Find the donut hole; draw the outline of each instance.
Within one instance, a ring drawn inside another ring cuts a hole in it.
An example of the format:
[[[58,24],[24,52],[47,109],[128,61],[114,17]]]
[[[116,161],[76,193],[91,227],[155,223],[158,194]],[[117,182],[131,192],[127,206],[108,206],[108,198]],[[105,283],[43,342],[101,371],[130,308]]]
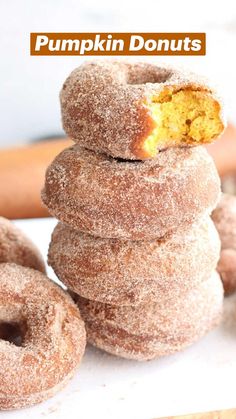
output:
[[[152,69],[143,68],[139,69],[139,71],[130,72],[127,76],[127,81],[126,79],[127,84],[132,85],[140,85],[149,83],[156,84],[161,83],[165,83],[172,75],[173,74],[171,70],[161,68],[157,70],[155,66],[152,71]]]
[[[25,325],[20,323],[14,322],[6,322],[2,321],[4,322],[0,322],[0,339],[6,341],[15,345],[16,346],[21,347],[23,343],[25,334],[25,329],[26,329]]]

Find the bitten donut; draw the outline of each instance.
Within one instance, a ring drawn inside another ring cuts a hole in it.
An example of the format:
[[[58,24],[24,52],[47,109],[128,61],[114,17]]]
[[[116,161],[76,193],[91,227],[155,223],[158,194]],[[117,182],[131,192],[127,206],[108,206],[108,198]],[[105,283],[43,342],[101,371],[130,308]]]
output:
[[[24,266],[28,267],[33,268],[42,272],[45,272],[45,265],[39,251],[32,241],[25,236],[25,234],[6,218],[0,217],[0,263],[9,262],[15,263]]]
[[[222,194],[222,197],[217,207],[212,214],[212,218],[218,231],[221,241],[221,254],[217,269],[222,279],[226,295],[236,291],[236,197],[226,194]]]
[[[188,294],[181,296],[173,301],[161,300],[143,305],[135,306],[114,306],[93,301],[74,295],[81,312],[81,315],[85,322],[88,340],[92,344],[112,354],[126,358],[140,360],[146,360],[170,354],[183,349],[200,338],[207,332],[217,325],[221,319],[223,296],[223,287],[218,275],[215,271],[209,279],[204,281],[193,288]]]
[[[85,348],[85,328],[78,309],[70,297],[59,287],[38,271],[13,264],[0,264],[0,410],[6,410],[27,407],[40,402],[52,396],[63,387],[72,376],[79,364]],[[9,329],[9,336],[6,334]]]
[[[41,197],[51,213],[61,221],[81,231],[100,237],[130,239],[134,240],[159,238],[181,225],[191,223],[206,213],[210,213],[217,203],[220,195],[220,184],[218,175],[212,159],[203,147],[185,148],[172,148],[159,153],[156,159],[137,162],[129,162],[117,160],[101,154],[74,146],[65,150],[59,154],[49,167],[46,173],[45,187]]]
[[[134,305],[146,302],[167,299],[176,298],[192,288],[209,276],[216,267],[219,258],[220,248],[220,242],[217,232],[211,219],[207,217],[199,221],[195,224],[186,226],[179,229],[172,235],[161,240],[143,241],[129,241],[114,239],[104,239],[91,236],[80,232],[60,223],[56,227],[52,235],[48,256],[48,262],[62,282],[72,290],[85,298],[115,305]]]
[[[120,61],[88,62],[75,69],[66,80],[60,93],[63,126],[67,134],[81,146],[116,157],[127,159],[146,159],[156,156],[157,150],[164,149],[170,146],[197,145],[210,142],[220,135],[224,127],[221,104],[214,92],[199,76],[168,67],[159,66],[148,63],[135,63]]]

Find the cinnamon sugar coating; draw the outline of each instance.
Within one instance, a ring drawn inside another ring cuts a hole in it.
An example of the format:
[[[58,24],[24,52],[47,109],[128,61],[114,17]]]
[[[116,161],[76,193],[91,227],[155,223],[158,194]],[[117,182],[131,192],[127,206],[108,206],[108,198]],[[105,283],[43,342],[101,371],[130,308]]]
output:
[[[220,100],[212,89],[207,85],[206,81],[195,74],[165,66],[160,66],[148,63],[136,63],[121,61],[88,62],[75,69],[66,80],[60,93],[63,127],[68,135],[81,146],[99,152],[103,152],[114,157],[120,157],[126,159],[143,159],[155,157],[157,150],[172,146],[195,145],[213,141],[222,132],[224,125]]]
[[[24,266],[38,270],[45,273],[45,265],[42,257],[38,249],[30,239],[26,237],[24,233],[11,222],[7,219],[3,217],[0,217],[0,263],[9,262],[15,263]]]
[[[113,238],[121,238],[135,240],[153,239],[162,237],[169,232],[178,228],[182,225],[191,223],[205,214],[211,212],[218,202],[220,194],[220,184],[218,175],[212,159],[203,147],[183,148],[172,148],[159,153],[156,159],[136,162],[130,162],[113,159],[105,155],[74,146],[65,150],[57,156],[47,170],[44,189],[42,193],[42,198],[49,211],[61,221],[76,229],[98,237]]]
[[[221,277],[226,295],[236,291],[236,197],[232,195],[222,194],[221,200],[216,208],[212,214],[212,218],[218,231],[221,241],[221,254],[217,269]]]
[[[220,248],[220,243],[218,235],[213,223],[209,217],[205,217],[194,224],[181,227],[171,235],[159,240],[145,241],[136,241],[113,239],[104,239],[91,236],[80,232],[60,223],[56,227],[53,232],[48,255],[48,262],[62,282],[72,290],[85,298],[114,305],[134,305],[146,302],[175,299],[210,276],[212,272],[216,267],[219,258]]]
[[[79,364],[85,348],[85,328],[78,309],[70,297],[58,286],[38,271],[18,265],[6,263],[0,265],[0,367],[0,410],[16,409],[34,405],[52,396],[63,387],[75,371]],[[8,327],[13,328],[17,327],[22,341],[19,347],[2,336]]]
[[[148,303],[144,305],[134,306],[114,306],[84,299],[78,296],[74,296],[81,311],[81,315],[85,322],[88,340],[92,344],[112,354],[126,358],[140,360],[146,360],[170,354],[183,349],[202,337],[206,333],[219,324],[222,315],[223,289],[220,279],[217,273],[213,273],[209,279],[204,281],[196,286],[191,290],[173,301],[159,300],[155,303]]]

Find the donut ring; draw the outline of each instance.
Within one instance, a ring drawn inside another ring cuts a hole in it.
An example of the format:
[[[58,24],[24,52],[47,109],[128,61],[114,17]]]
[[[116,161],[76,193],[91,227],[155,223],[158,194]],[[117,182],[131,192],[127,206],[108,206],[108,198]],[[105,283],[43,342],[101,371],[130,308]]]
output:
[[[114,306],[84,299],[78,296],[74,296],[80,309],[82,318],[84,319],[88,338],[88,342],[112,354],[126,358],[140,360],[146,360],[170,354],[183,349],[202,337],[206,333],[218,324],[221,319],[223,298],[223,288],[218,274],[214,272],[209,279],[204,281],[191,290],[186,296],[181,296],[173,301],[161,300],[156,303],[149,303],[145,305],[133,306]]]
[[[158,150],[164,149],[170,146],[195,145],[211,142],[220,135],[224,127],[221,104],[212,89],[206,85],[206,81],[193,74],[164,66],[159,66],[148,63],[134,63],[122,61],[99,61],[84,64],[74,70],[66,80],[60,93],[63,127],[68,135],[81,146],[99,152],[103,152],[114,157],[120,157],[126,159],[145,159],[155,157]]]
[[[10,262],[35,269],[45,273],[45,265],[41,255],[38,249],[30,239],[25,236],[25,234],[6,218],[0,216],[0,263]]]
[[[48,261],[61,281],[72,290],[85,298],[114,305],[133,305],[166,299],[176,298],[201,282],[204,278],[209,277],[216,267],[220,251],[220,241],[212,220],[208,217],[193,225],[180,228],[172,235],[161,240],[145,241],[137,241],[97,238],[80,232],[60,223],[55,227],[49,248]]]
[[[43,201],[51,213],[61,221],[79,230],[95,236],[110,238],[120,238],[136,240],[159,238],[182,225],[191,223],[206,213],[210,213],[217,203],[220,195],[220,184],[218,174],[211,158],[203,147],[183,148],[173,148],[159,153],[156,159],[139,162],[126,162],[110,158],[104,154],[100,154],[75,146],[65,150],[57,156],[47,170],[44,190],[42,194]]]
[[[80,361],[85,349],[85,328],[80,316],[79,311],[69,296],[59,287],[38,271],[13,264],[0,264],[0,331],[1,335],[0,344],[0,410],[6,410],[27,407],[45,400],[61,389],[73,375]],[[6,325],[14,329],[18,328],[18,332],[22,340],[20,347],[3,339],[1,330],[5,331]]]
[[[236,291],[236,197],[232,195],[222,194],[221,199],[217,207],[212,214],[212,218],[218,231],[221,241],[221,253],[217,268],[223,282],[224,289],[226,294],[229,294]]]

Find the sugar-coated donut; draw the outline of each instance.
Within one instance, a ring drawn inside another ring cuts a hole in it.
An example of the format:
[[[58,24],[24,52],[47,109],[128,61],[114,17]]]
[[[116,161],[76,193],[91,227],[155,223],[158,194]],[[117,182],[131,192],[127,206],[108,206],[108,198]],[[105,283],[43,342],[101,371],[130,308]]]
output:
[[[207,332],[217,325],[221,319],[223,298],[223,287],[218,275],[215,271],[209,279],[204,281],[196,286],[184,296],[177,298],[173,301],[159,300],[155,303],[154,302],[136,306],[114,306],[85,299],[74,294],[74,297],[80,309],[82,318],[84,319],[88,338],[88,342],[115,355],[131,359],[142,360],[146,360],[170,354],[183,349],[200,338]]]
[[[0,410],[6,410],[26,407],[40,402],[50,397],[64,386],[74,373],[79,364],[85,348],[85,328],[78,309],[70,297],[59,287],[38,271],[9,263],[0,265]],[[10,338],[15,331],[15,337],[21,338],[17,343],[6,338],[6,331],[9,327]]]
[[[136,240],[162,237],[168,232],[186,223],[191,223],[205,213],[210,213],[217,203],[220,195],[220,187],[219,178],[212,159],[203,147],[185,148],[173,148],[159,153],[156,159],[139,162],[126,162],[110,158],[104,154],[100,154],[75,146],[65,150],[59,154],[49,167],[46,173],[45,187],[42,194],[42,198],[49,211],[61,221],[79,230],[99,237],[132,239]]]
[[[222,249],[221,252],[220,259],[218,263],[217,270],[219,273],[221,277],[226,295],[228,295],[236,291],[236,249],[232,249],[228,248],[230,249]]]
[[[236,197],[232,195],[222,194],[221,199],[217,207],[212,214],[212,218],[218,231],[221,241],[221,254],[217,269],[222,279],[226,295],[236,291]]]
[[[45,265],[43,261],[42,257],[39,251],[32,241],[18,228],[11,222],[7,218],[0,217],[0,263],[10,262],[35,269],[45,273]]]
[[[73,140],[84,147],[116,157],[127,159],[144,159],[154,157],[158,150],[171,146],[192,145],[197,145],[210,142],[220,135],[224,127],[221,104],[214,92],[207,84],[205,80],[194,74],[164,66],[160,66],[148,63],[134,63],[122,61],[88,62],[75,69],[65,81],[60,95],[63,125],[66,132]]]
[[[175,298],[182,295],[211,275],[212,271],[216,269],[220,251],[220,241],[216,230],[210,217],[204,218],[195,224],[179,228],[174,234],[161,240],[143,241],[136,241],[113,239],[104,239],[91,236],[80,232],[60,223],[56,227],[52,235],[48,256],[48,262],[53,268],[60,280],[72,290],[85,298],[115,305],[134,305],[146,302]]]

